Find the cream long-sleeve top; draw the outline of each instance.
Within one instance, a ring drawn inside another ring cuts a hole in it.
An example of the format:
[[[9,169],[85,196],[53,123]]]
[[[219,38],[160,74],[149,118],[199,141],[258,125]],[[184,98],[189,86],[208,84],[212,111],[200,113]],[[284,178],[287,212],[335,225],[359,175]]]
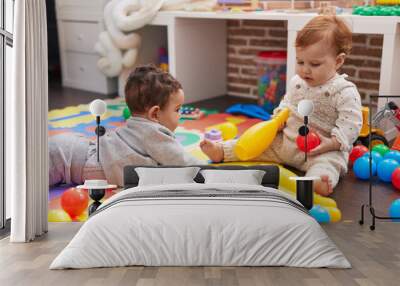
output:
[[[342,74],[343,75],[336,74],[334,77],[321,86],[311,87],[302,79],[297,74],[292,78],[289,85],[289,89],[277,108],[274,111],[274,115],[283,108],[288,107],[291,112],[287,124],[287,128],[283,129],[284,134],[294,141],[298,134],[296,129],[290,128],[290,124],[297,125],[298,121],[303,121],[303,117],[298,113],[297,108],[299,102],[303,99],[307,99],[312,100],[314,107],[313,113],[309,116],[310,127],[323,135],[328,137],[335,136],[341,145],[340,150],[344,152],[349,152],[353,144],[358,137],[363,123],[362,114],[361,99],[356,86],[351,82],[346,79],[348,75]]]

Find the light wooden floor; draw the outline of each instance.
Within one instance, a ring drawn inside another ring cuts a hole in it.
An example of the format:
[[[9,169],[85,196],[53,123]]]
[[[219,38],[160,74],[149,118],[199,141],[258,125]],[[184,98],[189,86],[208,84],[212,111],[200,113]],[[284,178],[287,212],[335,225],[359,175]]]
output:
[[[361,204],[368,199],[368,185],[364,182],[356,181],[351,173],[342,180],[333,195],[343,213],[343,222],[323,226],[330,237],[344,253],[354,267],[349,270],[321,269],[302,269],[282,267],[135,267],[101,269],[52,271],[48,270],[50,263],[71,239],[80,227],[81,223],[50,223],[48,234],[29,244],[10,244],[8,238],[0,240],[0,286],[29,285],[79,286],[96,285],[165,285],[169,286],[188,285],[244,285],[248,286],[277,285],[378,285],[386,286],[400,285],[400,224],[379,221],[374,232],[370,231],[367,224],[363,226],[358,225]],[[70,89],[56,88],[51,89],[50,108],[60,108],[66,105],[85,103],[101,96]],[[375,203],[379,214],[386,215],[386,210],[393,199],[400,197],[400,192],[396,193],[391,187],[380,184],[374,191]],[[231,104],[237,102],[237,98],[221,97],[199,103],[199,107],[210,108],[218,107],[222,110]]]
[[[367,184],[356,180],[350,174],[340,184],[336,190],[335,198],[343,212],[343,222],[323,226],[330,237],[344,253],[354,267],[349,270],[325,269],[301,269],[285,267],[134,267],[82,270],[48,270],[48,266],[58,253],[63,249],[80,227],[81,223],[51,223],[49,233],[31,244],[10,244],[8,238],[0,241],[0,286],[13,285],[86,285],[165,285],[169,286],[182,285],[286,285],[379,285],[385,286],[400,285],[400,225],[396,223],[378,221],[377,228],[374,232],[369,230],[368,225],[359,226],[357,222],[359,218],[359,207],[363,200],[367,198]],[[380,187],[375,191],[378,209],[384,210],[391,200],[397,196],[390,187]]]

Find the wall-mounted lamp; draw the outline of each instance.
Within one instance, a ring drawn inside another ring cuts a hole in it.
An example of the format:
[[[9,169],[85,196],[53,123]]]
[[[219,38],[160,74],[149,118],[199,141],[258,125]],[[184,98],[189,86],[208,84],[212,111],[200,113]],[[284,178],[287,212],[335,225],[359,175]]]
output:
[[[90,103],[89,109],[92,115],[96,117],[96,122],[97,128],[96,126],[95,132],[97,136],[97,160],[99,163],[99,150],[100,146],[99,141],[100,136],[104,135],[106,131],[105,127],[101,126],[100,123],[100,117],[106,112],[107,108],[106,104],[103,100],[97,99]]]
[[[313,112],[314,108],[313,101],[306,99],[299,101],[298,108],[298,113],[304,117],[304,125],[300,127],[298,131],[299,135],[296,139],[297,146],[301,151],[305,152],[305,161],[307,161],[307,155],[308,151],[312,150],[320,144],[320,139],[316,133],[310,131],[308,127],[308,118]]]

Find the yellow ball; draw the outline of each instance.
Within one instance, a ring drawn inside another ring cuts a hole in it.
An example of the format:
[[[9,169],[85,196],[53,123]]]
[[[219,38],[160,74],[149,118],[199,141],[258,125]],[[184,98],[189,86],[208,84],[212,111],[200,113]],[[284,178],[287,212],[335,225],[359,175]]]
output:
[[[341,213],[342,212],[338,209],[333,207],[323,207],[328,211],[330,218],[330,222],[335,223],[340,221],[342,216]]]
[[[316,204],[320,205],[324,207],[330,207],[337,208],[337,204],[336,203],[333,199],[326,197],[321,196],[317,194],[315,194],[314,197],[314,204]]]
[[[48,213],[48,221],[51,222],[71,222],[71,218],[70,217],[65,211],[61,210],[50,210]]]
[[[218,128],[221,132],[223,140],[229,140],[235,138],[238,132],[238,129],[236,125],[230,122],[226,122],[224,123],[219,125]]]

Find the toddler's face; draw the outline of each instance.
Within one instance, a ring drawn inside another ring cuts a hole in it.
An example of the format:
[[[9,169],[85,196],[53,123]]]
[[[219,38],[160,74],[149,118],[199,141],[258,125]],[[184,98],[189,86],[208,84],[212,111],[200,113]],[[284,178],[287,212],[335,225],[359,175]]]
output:
[[[321,85],[325,83],[335,75],[336,71],[340,68],[344,61],[344,53],[336,57],[334,48],[330,46],[325,41],[321,41],[306,47],[296,47],[296,72],[302,79],[306,81],[308,85],[313,87]]]
[[[177,92],[170,95],[169,100],[165,107],[161,110],[158,111],[158,120],[160,124],[166,127],[173,132],[177,127],[179,122],[180,116],[180,109],[184,101],[184,93],[181,89],[177,91]]]

